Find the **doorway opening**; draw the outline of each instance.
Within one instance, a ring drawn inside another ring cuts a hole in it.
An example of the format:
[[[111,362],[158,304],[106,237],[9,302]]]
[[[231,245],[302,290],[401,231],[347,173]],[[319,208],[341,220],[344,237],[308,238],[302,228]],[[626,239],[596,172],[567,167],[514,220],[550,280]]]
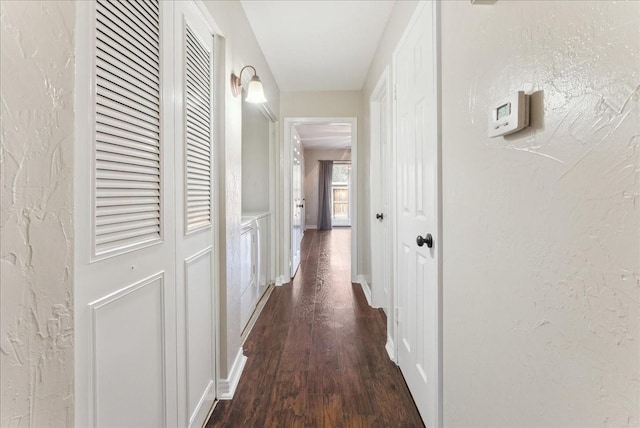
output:
[[[330,161],[335,174],[331,173],[325,187],[328,201],[329,227],[351,227],[350,249],[351,261],[351,280],[357,283],[357,155],[357,118],[324,118],[284,118],[284,197],[285,205],[283,222],[285,231],[290,239],[284,239],[283,260],[290,262],[283,267],[283,272],[289,272],[286,282],[294,276],[300,262],[300,247],[305,230],[328,228],[319,223],[322,219],[319,212],[323,205],[320,200],[322,196],[320,166],[322,161]]]

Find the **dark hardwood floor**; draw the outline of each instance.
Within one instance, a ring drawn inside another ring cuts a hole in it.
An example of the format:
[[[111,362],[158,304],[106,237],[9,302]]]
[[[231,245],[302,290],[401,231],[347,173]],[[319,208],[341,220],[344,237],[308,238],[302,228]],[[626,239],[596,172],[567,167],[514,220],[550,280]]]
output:
[[[382,311],[370,308],[359,285],[350,282],[350,229],[335,229],[331,231],[306,231],[302,245],[302,261],[293,282],[275,289],[245,343],[244,352],[248,359],[233,400],[219,402],[205,427],[424,427],[399,369],[386,355],[386,317]]]

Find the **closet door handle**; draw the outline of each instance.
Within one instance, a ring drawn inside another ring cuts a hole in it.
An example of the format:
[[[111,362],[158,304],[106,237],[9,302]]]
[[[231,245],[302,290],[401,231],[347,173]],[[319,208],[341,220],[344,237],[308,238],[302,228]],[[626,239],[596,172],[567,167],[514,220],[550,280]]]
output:
[[[383,213],[377,213],[376,215],[376,219],[381,220],[385,219],[384,218],[384,217]]]
[[[429,232],[425,237],[420,236],[422,235],[418,235],[416,239],[416,242],[419,247],[422,247],[425,243],[429,249],[433,247],[433,238],[432,236]]]

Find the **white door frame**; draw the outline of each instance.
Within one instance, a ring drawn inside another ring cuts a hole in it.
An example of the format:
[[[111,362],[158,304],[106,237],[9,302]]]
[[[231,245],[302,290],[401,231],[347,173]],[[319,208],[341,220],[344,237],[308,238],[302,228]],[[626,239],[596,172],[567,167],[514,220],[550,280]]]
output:
[[[397,81],[396,58],[401,46],[406,42],[411,30],[423,10],[427,7],[434,7],[434,13],[433,34],[434,38],[436,61],[434,68],[436,81],[437,147],[437,171],[435,181],[437,210],[436,211],[436,227],[437,231],[434,243],[437,260],[436,269],[437,285],[437,331],[438,337],[434,340],[437,347],[436,353],[433,357],[437,359],[437,413],[435,417],[436,427],[442,427],[444,422],[443,415],[443,279],[442,271],[443,261],[442,255],[443,235],[442,201],[443,197],[442,180],[442,104],[441,83],[442,79],[441,66],[441,7],[439,1],[433,0],[429,1],[420,1],[395,48],[392,57],[393,92],[392,111],[392,150],[393,165],[397,165],[397,135],[398,131],[397,120]],[[393,283],[394,317],[398,318],[398,268],[399,254],[394,244],[393,259]],[[394,212],[393,227],[394,243],[398,236],[398,199],[397,192],[393,192],[393,202]],[[398,338],[399,331],[397,321],[393,326],[393,337]],[[394,356],[398,357],[399,340],[395,340]],[[394,170],[394,183],[396,183]]]
[[[386,114],[385,136],[388,145],[393,146],[392,134],[393,122],[391,113],[392,97],[391,79],[388,65],[381,75],[370,97],[370,156],[371,166],[369,178],[372,186],[376,181],[374,177],[381,175],[391,189],[395,188],[395,175],[393,171],[393,158],[383,161],[380,155],[380,147],[383,136],[379,124],[382,119],[382,109]],[[376,279],[372,273],[372,306],[384,308],[387,316],[387,351],[391,359],[395,361],[394,329],[395,323],[395,316],[393,296],[394,291],[392,278],[394,270],[393,257],[388,262],[390,270],[388,289],[388,294],[385,294],[384,289],[378,281],[384,280],[379,273]],[[390,222],[387,231],[386,243],[393,244],[394,206],[393,197],[394,191],[388,193],[388,212],[384,212],[384,217],[382,221]],[[378,220],[374,217],[383,202],[379,192],[372,191],[370,199],[370,220],[374,225]],[[371,241],[372,267],[388,261],[383,260],[377,260],[375,256],[377,250],[381,248],[384,244],[372,228]]]
[[[293,128],[293,139],[295,143],[292,141],[292,150],[290,154],[292,158],[292,169],[291,173],[292,185],[292,190],[291,203],[289,206],[289,212],[296,211],[299,209],[300,222],[299,227],[299,236],[292,231],[295,229],[293,217],[292,220],[292,229],[290,244],[290,250],[291,254],[290,259],[290,277],[294,276],[301,262],[301,244],[304,233],[304,224],[303,219],[305,214],[303,207],[298,207],[298,205],[304,205],[301,200],[304,200],[304,149],[302,143],[299,138],[299,134]],[[300,186],[299,193],[293,194],[293,182],[300,179]],[[299,176],[294,181],[294,175],[298,169],[294,165],[297,156],[299,162]],[[298,148],[300,149],[298,154]]]
[[[291,155],[292,149],[292,127],[296,125],[337,123],[338,124],[349,124],[351,128],[351,189],[349,202],[351,207],[351,282],[357,282],[357,238],[358,224],[357,217],[358,213],[357,207],[357,117],[290,117],[284,119],[284,131],[283,148],[281,153],[282,165],[282,175],[283,203],[281,208],[283,229],[280,238],[283,242],[281,257],[282,262],[280,268],[281,275],[277,283],[279,285],[289,282],[291,278],[291,245],[292,221],[290,208],[292,204],[292,180],[293,160]]]

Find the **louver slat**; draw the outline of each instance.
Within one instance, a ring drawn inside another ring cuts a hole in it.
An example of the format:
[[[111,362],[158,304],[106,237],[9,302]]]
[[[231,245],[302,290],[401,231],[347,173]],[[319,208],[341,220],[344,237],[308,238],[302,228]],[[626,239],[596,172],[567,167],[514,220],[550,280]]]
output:
[[[211,147],[212,133],[211,110],[211,55],[194,35],[188,25],[185,29],[185,65],[184,94],[185,115],[184,119],[186,146],[186,192],[185,196],[186,216],[186,228],[187,232],[211,225]]]
[[[95,255],[121,253],[161,239],[161,231],[160,73],[159,0],[133,0],[126,2],[98,0],[96,6],[96,64],[95,201]]]

